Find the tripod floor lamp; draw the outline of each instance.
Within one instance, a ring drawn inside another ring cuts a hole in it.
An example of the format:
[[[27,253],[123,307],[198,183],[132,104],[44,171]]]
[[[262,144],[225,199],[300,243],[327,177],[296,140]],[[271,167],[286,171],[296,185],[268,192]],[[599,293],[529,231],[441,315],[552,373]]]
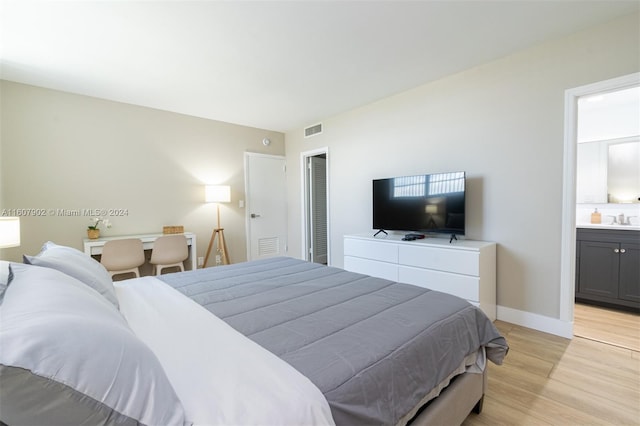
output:
[[[230,202],[230,186],[222,185],[207,185],[205,188],[205,201],[208,203],[217,203],[217,227],[213,230],[204,261],[203,267],[206,267],[215,239],[218,237],[217,244],[217,250],[220,256],[220,260],[222,264],[226,265],[230,263],[229,261],[225,238],[224,237],[224,230],[220,224],[220,207],[219,203],[225,202]]]

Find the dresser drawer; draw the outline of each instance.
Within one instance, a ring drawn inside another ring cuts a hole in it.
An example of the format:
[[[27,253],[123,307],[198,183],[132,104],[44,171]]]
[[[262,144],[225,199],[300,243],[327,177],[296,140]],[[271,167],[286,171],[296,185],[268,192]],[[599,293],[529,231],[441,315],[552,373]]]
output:
[[[454,274],[440,271],[417,268],[405,266],[399,266],[399,282],[406,283],[454,295],[469,300],[467,301],[479,303],[480,298],[480,278],[466,275]]]
[[[349,256],[344,256],[344,269],[348,271],[355,272],[380,278],[391,280],[395,282],[398,282],[398,265],[396,264],[389,263]]]
[[[377,241],[371,241],[349,238],[345,238],[344,243],[344,255],[392,263],[398,263],[398,245],[393,243],[388,243]]]
[[[399,264],[411,266],[474,276],[479,276],[480,272],[479,267],[479,252],[474,250],[447,249],[430,247],[422,247],[414,245],[404,245],[399,247]]]

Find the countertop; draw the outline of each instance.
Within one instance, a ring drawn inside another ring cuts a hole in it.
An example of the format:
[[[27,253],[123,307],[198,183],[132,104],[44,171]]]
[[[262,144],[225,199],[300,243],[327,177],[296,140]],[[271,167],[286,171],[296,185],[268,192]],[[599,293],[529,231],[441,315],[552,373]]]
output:
[[[626,230],[631,230],[640,231],[640,225],[632,225],[610,224],[600,224],[582,223],[578,223],[576,226],[578,228],[595,229]]]

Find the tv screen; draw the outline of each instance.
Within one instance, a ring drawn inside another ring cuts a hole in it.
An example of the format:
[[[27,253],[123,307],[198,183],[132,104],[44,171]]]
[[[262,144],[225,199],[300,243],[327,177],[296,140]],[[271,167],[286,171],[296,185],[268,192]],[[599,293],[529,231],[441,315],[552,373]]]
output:
[[[386,230],[410,231],[425,233],[441,233],[461,235],[465,235],[465,172],[443,173],[397,177],[373,180],[373,229]]]

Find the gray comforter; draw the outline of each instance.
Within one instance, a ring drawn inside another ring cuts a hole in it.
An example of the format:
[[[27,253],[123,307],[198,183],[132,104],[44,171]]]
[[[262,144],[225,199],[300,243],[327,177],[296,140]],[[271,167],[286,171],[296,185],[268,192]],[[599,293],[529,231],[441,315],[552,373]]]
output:
[[[381,424],[393,425],[418,404],[422,397],[451,374],[469,354],[484,346],[489,359],[500,365],[508,349],[506,342],[483,312],[462,299],[443,293],[289,258],[282,257],[162,276],[161,279],[197,302],[240,332],[280,357],[306,376],[322,391],[329,403],[337,425]]]

